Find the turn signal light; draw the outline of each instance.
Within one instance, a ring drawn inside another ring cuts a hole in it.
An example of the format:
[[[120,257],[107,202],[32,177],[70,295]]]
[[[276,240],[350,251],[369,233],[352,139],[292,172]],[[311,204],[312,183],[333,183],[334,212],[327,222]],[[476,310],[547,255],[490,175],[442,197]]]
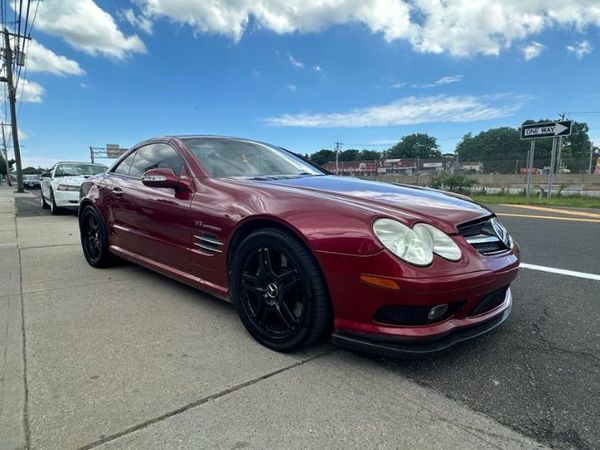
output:
[[[374,286],[379,287],[396,290],[400,289],[397,283],[393,280],[370,275],[361,275],[360,280],[365,283]]]

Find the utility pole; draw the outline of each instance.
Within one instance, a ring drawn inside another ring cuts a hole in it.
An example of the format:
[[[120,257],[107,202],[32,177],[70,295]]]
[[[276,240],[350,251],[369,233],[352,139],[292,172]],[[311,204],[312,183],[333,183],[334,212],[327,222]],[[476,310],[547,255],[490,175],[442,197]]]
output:
[[[9,100],[11,115],[11,121],[13,145],[16,163],[17,175],[17,192],[24,192],[22,167],[17,123],[16,102],[16,91],[13,79],[13,54],[10,45],[10,36],[11,34],[6,27],[3,32],[4,34],[4,61],[6,69],[6,77],[1,77],[0,80],[7,83]],[[24,36],[17,36],[26,39],[30,39]]]
[[[592,170],[593,154],[594,147],[593,142],[590,142],[590,156],[589,161],[588,174],[592,174]]]
[[[9,163],[6,143],[5,132],[4,128],[5,124],[4,122],[1,123],[2,131],[2,145],[3,143],[2,151],[6,165],[6,176],[7,184],[8,186],[12,186],[9,169]]]
[[[339,155],[341,148],[342,145],[344,145],[340,142],[336,142],[335,144],[336,158],[336,175],[339,175]]]

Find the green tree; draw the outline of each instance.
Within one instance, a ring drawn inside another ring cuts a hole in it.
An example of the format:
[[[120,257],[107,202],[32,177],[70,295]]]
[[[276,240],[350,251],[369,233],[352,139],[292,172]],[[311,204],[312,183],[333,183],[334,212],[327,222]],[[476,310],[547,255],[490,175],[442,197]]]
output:
[[[524,141],[520,139],[520,128],[503,127],[489,129],[474,136],[470,133],[464,136],[455,149],[461,162],[471,162],[482,161],[486,172],[509,173],[514,173],[516,160],[520,160],[522,167],[525,163],[530,145],[530,141]],[[563,139],[562,159],[566,167],[573,171],[580,172],[587,168],[586,155],[589,159],[590,140],[588,134],[588,127],[586,123],[573,122],[572,135]],[[552,139],[537,139],[535,146],[535,156],[534,167],[541,168],[549,165],[552,146]],[[552,122],[548,119],[542,120],[526,120],[523,125],[547,122]]]
[[[521,141],[519,130],[511,127],[504,127],[489,129],[474,136],[470,133],[464,136],[456,148],[456,152],[461,162],[483,162],[485,172],[492,172],[509,173],[514,170],[516,159],[524,159],[527,152],[528,145],[525,141]],[[538,156],[542,156],[543,152],[541,148]]]
[[[5,157],[0,157],[0,175],[6,175],[7,173],[6,162],[4,158]],[[8,161],[9,165],[9,171],[11,171],[15,161],[16,160],[12,159]]]
[[[367,150],[365,149],[360,151],[360,154],[358,158],[360,160],[378,160],[382,157],[381,153],[375,150]]]
[[[339,157],[339,161],[353,161],[357,160],[360,153],[360,151],[355,149],[349,149],[341,152],[340,151]]]
[[[590,129],[586,123],[573,122],[571,135],[567,137],[563,138],[563,146],[561,156],[565,166],[573,172],[576,173],[587,171],[589,163],[589,158],[591,143],[588,133]]]
[[[39,167],[37,168],[30,166],[27,167],[23,169],[23,173],[24,175],[33,174],[41,174],[43,171],[43,169]]]
[[[322,149],[310,155],[310,161],[316,164],[321,165],[331,161],[335,161],[335,152],[331,150],[326,149]]]
[[[435,137],[422,133],[415,133],[403,137],[401,140],[387,151],[387,158],[420,158],[424,159],[441,157],[441,153]]]

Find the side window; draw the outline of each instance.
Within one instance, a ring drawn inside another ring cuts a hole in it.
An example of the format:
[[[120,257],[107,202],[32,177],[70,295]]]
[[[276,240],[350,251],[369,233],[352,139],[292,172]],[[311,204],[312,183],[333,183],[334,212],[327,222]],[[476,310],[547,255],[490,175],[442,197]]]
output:
[[[177,176],[180,176],[184,165],[183,159],[176,150],[166,144],[151,144],[137,150],[133,163],[130,170],[129,175],[140,179],[145,171],[152,169],[157,168],[167,168],[172,169]]]
[[[128,175],[136,152],[134,151],[129,155],[122,161],[119,164],[113,171],[113,173],[121,174],[124,175]]]

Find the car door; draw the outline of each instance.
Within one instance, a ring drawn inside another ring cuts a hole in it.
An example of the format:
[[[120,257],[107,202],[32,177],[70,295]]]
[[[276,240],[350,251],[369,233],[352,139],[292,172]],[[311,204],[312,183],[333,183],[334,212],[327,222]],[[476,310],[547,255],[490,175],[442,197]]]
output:
[[[159,188],[149,187],[143,184],[141,178],[144,172],[152,168],[170,168],[178,177],[185,173],[185,163],[176,149],[166,143],[155,143],[141,147],[134,152],[130,161],[126,158],[110,175],[109,189],[112,196],[110,207],[114,231],[117,237],[118,246],[125,250],[180,271],[189,272],[189,251],[192,233],[190,222],[188,218],[191,198],[191,192],[177,192],[171,188]],[[119,167],[124,163],[130,167],[122,167],[119,174]]]

